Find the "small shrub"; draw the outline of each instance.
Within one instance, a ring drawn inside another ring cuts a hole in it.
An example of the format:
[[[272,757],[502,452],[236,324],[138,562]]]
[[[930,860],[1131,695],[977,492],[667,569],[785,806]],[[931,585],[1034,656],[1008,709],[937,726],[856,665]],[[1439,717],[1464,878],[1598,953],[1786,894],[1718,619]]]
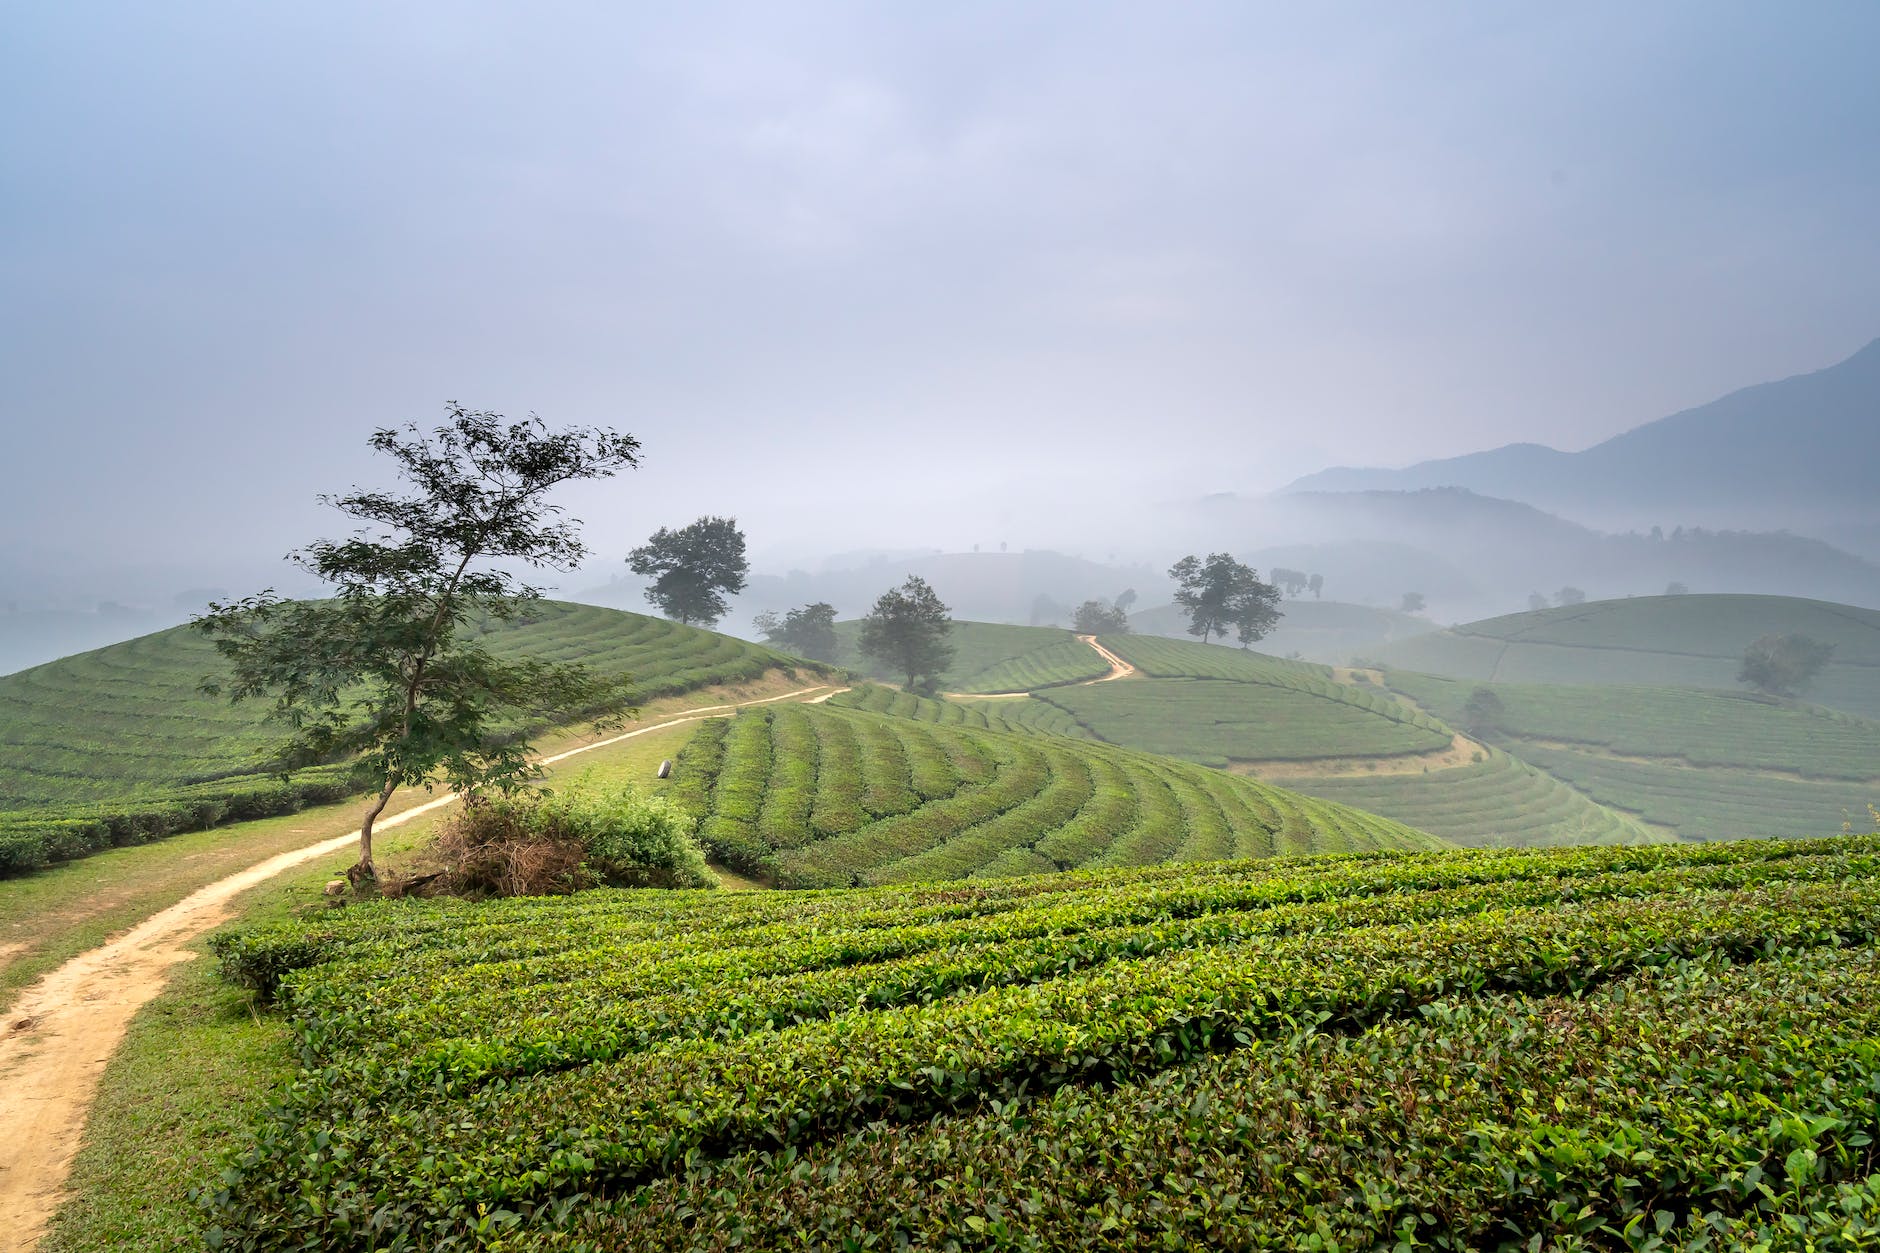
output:
[[[482,798],[468,804],[442,825],[433,850],[446,867],[440,886],[446,893],[472,898],[563,894],[591,885],[583,866],[587,850],[578,842],[541,829],[539,800],[531,798]]]

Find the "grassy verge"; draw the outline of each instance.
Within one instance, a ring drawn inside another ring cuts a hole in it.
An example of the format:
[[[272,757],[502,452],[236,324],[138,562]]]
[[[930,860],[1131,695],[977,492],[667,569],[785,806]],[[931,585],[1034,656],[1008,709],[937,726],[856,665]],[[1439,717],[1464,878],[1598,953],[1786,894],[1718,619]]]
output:
[[[220,982],[204,939],[192,946],[199,958],[178,968],[167,988],[137,1015],[102,1080],[68,1184],[70,1198],[58,1212],[41,1247],[43,1253],[199,1247],[201,1231],[189,1191],[213,1182],[224,1153],[245,1141],[253,1121],[297,1068],[283,1021],[253,1007],[249,996]],[[600,777],[626,775],[657,789],[657,763],[676,754],[696,726],[687,724],[645,734],[551,767],[550,786],[591,772]],[[237,903],[242,925],[284,920],[298,912],[325,908],[321,887],[353,861],[351,850],[318,860],[253,890]],[[418,865],[440,814],[383,834],[378,856],[387,873],[397,875]],[[229,872],[269,855],[249,838]],[[193,836],[124,852],[178,848]],[[282,847],[309,842],[304,832]],[[96,869],[101,858],[71,869]]]

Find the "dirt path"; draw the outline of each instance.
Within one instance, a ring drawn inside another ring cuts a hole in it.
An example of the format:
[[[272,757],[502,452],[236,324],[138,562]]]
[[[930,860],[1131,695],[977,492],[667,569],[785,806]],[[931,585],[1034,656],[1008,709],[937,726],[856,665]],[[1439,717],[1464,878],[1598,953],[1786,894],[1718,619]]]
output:
[[[1083,685],[1089,685],[1126,678],[1138,673],[1135,667],[1098,643],[1095,635],[1080,635],[1076,637],[1094,650],[1110,664],[1112,670],[1109,674],[1096,679],[1086,681]]]
[[[0,1253],[26,1253],[37,1246],[47,1221],[63,1199],[63,1186],[102,1073],[137,1010],[159,993],[172,965],[194,957],[187,944],[235,916],[235,897],[280,873],[346,847],[358,838],[355,830],[277,856],[200,889],[101,946],[68,961],[24,992],[0,1028],[0,1195]],[[748,706],[794,699],[820,692],[830,685],[817,685],[765,698],[700,708],[541,759],[547,764],[659,730]],[[453,802],[452,793],[381,820],[378,830],[400,826]]]

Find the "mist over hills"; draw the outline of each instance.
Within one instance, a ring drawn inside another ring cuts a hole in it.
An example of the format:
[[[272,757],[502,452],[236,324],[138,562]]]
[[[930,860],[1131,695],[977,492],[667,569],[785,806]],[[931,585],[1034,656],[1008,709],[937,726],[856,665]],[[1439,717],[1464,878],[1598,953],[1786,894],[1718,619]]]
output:
[[[1880,526],[1875,522],[1874,471],[1880,464],[1880,339],[1840,363],[1819,371],[1750,387],[1644,425],[1576,453],[1533,444],[1515,444],[1463,456],[1421,462],[1401,469],[1334,467],[1291,483],[1289,492],[1400,491],[1460,486],[1484,495],[1520,500],[1595,525],[1624,528],[1677,525],[1740,529],[1791,529],[1828,539],[1870,558],[1880,557]]]

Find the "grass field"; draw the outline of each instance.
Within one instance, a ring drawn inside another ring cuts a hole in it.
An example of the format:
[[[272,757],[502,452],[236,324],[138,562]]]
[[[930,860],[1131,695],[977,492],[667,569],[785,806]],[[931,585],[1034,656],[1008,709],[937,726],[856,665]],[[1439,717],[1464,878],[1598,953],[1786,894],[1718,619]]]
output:
[[[342,1250],[382,1247],[394,1234],[469,1247],[1118,1249],[1173,1248],[1716,1249],[1841,1247],[1880,1220],[1871,1144],[1880,1131],[1880,839],[1212,864],[940,886],[801,894],[606,893],[485,905],[401,901],[251,933],[221,948],[228,970],[283,1000],[304,1068],[210,1192],[214,1241]]]
[[[1833,661],[1803,693],[1810,701],[1880,719],[1880,611],[1794,598],[1741,595],[1691,595],[1606,601],[1490,619],[1387,645],[1377,655],[1392,667],[1468,680],[1519,683],[1620,684],[1737,689],[1736,671],[1747,644],[1766,634],[1799,633],[1835,646]]]
[[[1440,841],[1385,819],[1147,754],[1060,737],[896,717],[824,705],[758,709],[705,723],[678,759],[673,792],[699,819],[699,837],[713,856],[737,872],[785,887],[828,886],[1029,874],[1090,865],[1130,866],[1177,861],[1387,848],[1436,848]]]
[[[1359,774],[1331,777],[1271,778],[1276,785],[1385,815],[1467,847],[1535,847],[1657,842],[1670,838],[1590,799],[1542,769],[1491,747],[1484,752],[1482,761],[1423,773]],[[1795,834],[1822,834],[1828,829],[1801,828]]]
[[[1649,687],[1494,684],[1505,711],[1489,738],[1603,805],[1631,813],[1689,839],[1818,835],[1836,832],[1848,817],[1864,815],[1867,803],[1880,801],[1880,724],[1840,711],[1711,690]],[[1445,717],[1457,717],[1476,684],[1392,670],[1388,675],[1391,686]],[[1397,808],[1368,806],[1421,826]]]
[[[1065,628],[1034,627],[955,621],[948,637],[956,652],[950,667],[940,678],[940,690],[970,694],[1021,691],[1099,678],[1110,671],[1107,663]],[[838,665],[880,680],[904,683],[905,675],[896,673],[858,651],[859,621],[837,622]]]
[[[177,628],[0,678],[0,875],[222,822],[281,814],[349,795],[356,789],[341,768],[302,771],[288,784],[265,773],[269,753],[282,731],[265,720],[266,702],[235,706],[197,690],[203,679],[220,671],[212,646],[187,628]],[[526,623],[503,625],[485,638],[493,653],[589,663],[606,672],[632,674],[641,700],[684,693],[707,685],[755,679],[784,661],[756,645],[658,619],[606,609],[548,602]]]

